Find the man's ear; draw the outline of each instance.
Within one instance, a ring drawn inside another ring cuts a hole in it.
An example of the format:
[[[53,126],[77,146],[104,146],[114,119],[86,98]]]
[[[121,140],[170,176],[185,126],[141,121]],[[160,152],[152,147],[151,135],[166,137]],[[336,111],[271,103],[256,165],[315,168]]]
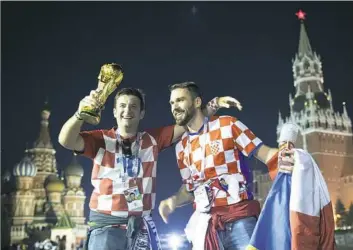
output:
[[[116,109],[117,108],[113,108],[113,115],[116,119],[117,118]]]
[[[202,102],[201,98],[200,97],[196,97],[194,101],[195,107],[197,108],[201,108]]]
[[[140,113],[140,120],[142,120],[144,118],[145,114],[145,110],[142,110]]]

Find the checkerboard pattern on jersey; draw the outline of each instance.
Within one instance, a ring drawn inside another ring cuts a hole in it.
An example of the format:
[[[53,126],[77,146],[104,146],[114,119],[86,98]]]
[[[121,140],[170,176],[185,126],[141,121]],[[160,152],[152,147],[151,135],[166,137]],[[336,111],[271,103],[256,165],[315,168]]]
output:
[[[156,140],[148,133],[142,133],[140,142],[139,157],[141,161],[142,167],[136,179],[136,184],[142,196],[143,206],[134,210],[129,211],[127,202],[124,195],[125,188],[119,177],[121,167],[118,166],[117,157],[121,156],[114,131],[111,130],[107,131],[103,131],[104,147],[100,147],[94,160],[91,180],[94,187],[90,202],[90,208],[95,211],[121,217],[127,217],[131,215],[139,216],[149,214],[155,205],[156,189],[156,177],[157,167],[158,149]],[[135,182],[131,177],[129,180],[129,187],[135,186]],[[132,150],[137,150],[136,141],[132,145]]]
[[[250,156],[254,151],[262,142],[257,136],[240,121],[233,117],[229,116],[211,117],[206,127],[206,132],[195,135],[184,134],[181,140],[176,146],[176,152],[178,164],[184,184],[186,182],[188,190],[193,190],[198,180],[203,178],[199,173],[202,169],[203,157],[205,166],[204,171],[204,177],[206,180],[211,179],[224,174],[242,174],[239,156],[240,151],[244,156]],[[218,192],[217,197],[226,196],[226,192]],[[229,202],[220,202],[224,204]]]

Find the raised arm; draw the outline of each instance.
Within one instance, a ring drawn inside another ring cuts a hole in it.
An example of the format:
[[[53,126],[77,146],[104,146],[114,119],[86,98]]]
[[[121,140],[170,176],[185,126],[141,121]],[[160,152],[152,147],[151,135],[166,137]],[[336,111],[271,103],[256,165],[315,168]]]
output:
[[[80,134],[81,128],[84,122],[80,116],[80,112],[83,107],[88,105],[94,107],[98,107],[98,104],[96,100],[96,92],[91,90],[91,95],[87,96],[80,101],[78,111],[70,118],[66,122],[63,126],[59,134],[58,140],[61,145],[66,148],[70,150],[79,151],[84,151],[84,140]]]
[[[63,126],[59,134],[59,136],[58,140],[61,145],[67,149],[77,151],[83,151],[84,147],[84,143],[83,139],[80,135],[81,128],[83,124],[83,120],[76,114],[69,118]]]

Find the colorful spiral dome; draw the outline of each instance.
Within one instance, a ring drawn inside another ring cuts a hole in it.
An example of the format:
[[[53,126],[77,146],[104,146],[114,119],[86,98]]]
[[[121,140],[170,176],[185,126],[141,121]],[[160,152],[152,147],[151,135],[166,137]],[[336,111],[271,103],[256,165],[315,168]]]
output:
[[[37,172],[37,168],[36,167],[27,153],[27,151],[23,159],[16,165],[15,166],[13,170],[13,175],[16,177],[32,177],[36,176]]]

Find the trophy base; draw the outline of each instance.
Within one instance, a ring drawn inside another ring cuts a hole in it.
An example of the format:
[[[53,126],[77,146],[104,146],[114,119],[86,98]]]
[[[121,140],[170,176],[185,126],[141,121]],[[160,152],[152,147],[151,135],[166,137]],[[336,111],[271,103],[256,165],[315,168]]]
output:
[[[81,111],[80,113],[80,117],[87,123],[92,124],[90,125],[95,125],[99,124],[100,120],[100,116],[97,114],[86,111]]]

